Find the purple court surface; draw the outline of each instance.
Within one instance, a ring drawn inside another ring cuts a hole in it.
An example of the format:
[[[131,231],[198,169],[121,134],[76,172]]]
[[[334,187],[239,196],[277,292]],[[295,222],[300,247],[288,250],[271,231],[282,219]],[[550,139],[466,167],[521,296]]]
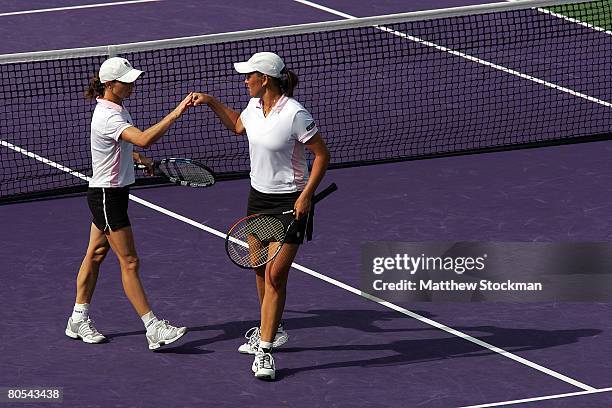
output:
[[[129,211],[142,264],[141,275],[155,312],[161,317],[190,327],[186,337],[156,354],[147,349],[142,325],[123,293],[117,260],[111,255],[103,265],[91,312],[98,329],[111,339],[107,344],[90,345],[68,339],[63,331],[74,300],[74,282],[87,242],[90,216],[84,196],[79,196],[0,206],[0,292],[4,305],[0,310],[0,387],[62,387],[64,399],[62,404],[19,404],[15,406],[100,407],[462,407],[489,404],[536,407],[611,407],[612,366],[608,360],[612,346],[612,303],[423,303],[404,305],[404,313],[360,296],[359,290],[362,243],[384,241],[612,241],[612,142],[581,144],[330,170],[324,183],[335,181],[340,189],[317,207],[315,240],[302,247],[290,276],[284,323],[291,340],[276,351],[277,382],[257,382],[250,369],[252,358],[236,353],[247,329],[258,324],[259,313],[252,273],[234,267],[225,257],[222,240],[211,229],[223,231],[245,211],[248,180],[223,181],[208,189],[165,187],[134,189]],[[216,2],[187,0],[147,2],[22,14],[26,1],[0,1],[0,35],[14,40],[0,43],[0,53],[102,45],[340,19],[327,11],[292,1],[236,1]],[[325,0],[317,3],[356,17],[464,5],[458,1],[419,2]],[[91,1],[33,1],[26,2],[28,10],[95,4]],[[439,328],[439,324],[458,330],[453,334]]]

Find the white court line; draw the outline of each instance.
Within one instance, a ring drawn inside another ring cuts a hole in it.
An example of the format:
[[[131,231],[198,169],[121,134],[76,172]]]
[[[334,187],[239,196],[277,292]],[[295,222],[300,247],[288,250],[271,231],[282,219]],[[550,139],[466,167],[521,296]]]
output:
[[[427,324],[474,343],[557,378],[558,373],[536,364],[463,333],[376,297],[358,290],[350,286],[297,264],[292,267],[339,287],[406,315]],[[440,45],[381,26],[375,26],[380,30],[449,53],[490,67],[540,84],[612,108],[612,103],[595,98],[538,78],[459,52]],[[612,391],[612,388],[598,390],[593,387],[572,380],[573,385],[586,391],[542,397],[473,406],[464,408],[483,408],[573,396]],[[358,17],[306,0],[293,0],[299,3],[349,19],[353,19]],[[542,9],[537,10],[548,13],[599,31],[609,32],[586,23]]]
[[[17,152],[37,160],[52,167],[56,168],[70,174],[82,179],[89,182],[89,178],[83,174],[57,163],[36,154],[28,151],[20,147],[0,139],[0,146],[4,146]]]
[[[538,8],[538,11],[542,12],[567,21],[573,23],[586,27],[595,31],[601,32],[612,36],[612,31],[607,30],[603,28],[599,27],[583,21],[573,18],[542,8]]]
[[[560,14],[544,8],[538,7],[537,10],[542,13],[549,14],[553,16],[567,21],[573,23],[586,27],[595,31],[602,32],[609,35],[612,35],[612,31],[607,30],[605,29],[591,24],[577,19]],[[519,0],[504,0],[507,2],[513,3]]]
[[[408,310],[370,294],[362,291],[342,282],[308,268],[293,262],[292,267],[314,277],[319,279],[388,308],[396,311],[434,327],[490,350],[501,355],[582,389],[595,392],[595,388],[521,357],[457,330]],[[203,230],[223,239],[226,239],[226,234],[203,224],[131,194],[130,199],[142,205],[176,219]]]
[[[163,0],[131,0],[129,1],[123,1],[108,3],[103,3],[84,5],[71,6],[54,8],[40,9],[28,10],[12,12],[0,13],[0,17],[9,16],[41,13],[62,11],[92,8],[106,7],[120,5],[125,5],[143,3],[158,2]]]
[[[420,321],[426,324],[473,343],[515,361],[584,390],[595,391],[595,388],[521,357],[457,330],[377,297],[357,289],[349,285],[293,262],[292,267],[314,277],[393,310]],[[226,234],[160,206],[138,197],[130,194],[130,199],[135,202],[214,235],[225,240]],[[88,180],[89,178],[66,167],[0,139],[0,145],[4,146],[54,167]]]
[[[484,404],[467,406],[459,407],[462,408],[483,408],[503,406],[520,404],[530,402],[564,398],[569,397],[585,395],[608,392],[612,391],[612,387],[607,388],[599,389],[592,390],[561,394],[545,396],[524,399]]]
[[[417,37],[396,31],[383,26],[374,26],[378,29],[423,45],[434,48],[439,50],[464,59],[484,65],[489,67],[545,86],[607,107],[612,108],[612,103],[596,98],[550,82],[541,79],[479,58],[421,39]],[[323,6],[308,0],[292,0],[294,1],[324,11],[349,19],[356,19],[357,17],[345,13],[328,7]]]
[[[369,300],[434,327],[473,343],[551,376],[575,386],[584,390],[595,391],[595,388],[535,363],[462,332],[408,310],[399,306],[353,287],[347,284],[315,271],[299,264],[293,262],[292,267],[316,278]],[[226,239],[226,234],[177,213],[133,195],[130,195],[130,199],[142,205],[171,217],[208,232],[223,239]]]

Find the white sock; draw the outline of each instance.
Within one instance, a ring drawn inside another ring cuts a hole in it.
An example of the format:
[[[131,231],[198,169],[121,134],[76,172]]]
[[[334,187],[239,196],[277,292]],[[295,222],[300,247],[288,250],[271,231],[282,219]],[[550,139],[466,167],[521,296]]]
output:
[[[149,311],[149,312],[142,316],[141,317],[145,327],[148,332],[149,327],[150,327],[158,321],[157,317],[154,315],[152,311]]]
[[[261,340],[260,339],[259,346],[259,350],[267,353],[271,352],[272,347],[273,343],[272,342],[268,342]]]
[[[89,303],[82,304],[76,303],[75,303],[72,314],[72,321],[75,322],[86,320],[89,316]]]

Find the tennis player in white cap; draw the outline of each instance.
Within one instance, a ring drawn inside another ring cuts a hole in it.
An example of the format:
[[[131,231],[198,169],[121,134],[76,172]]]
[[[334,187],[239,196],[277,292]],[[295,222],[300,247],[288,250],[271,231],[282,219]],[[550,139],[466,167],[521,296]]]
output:
[[[287,341],[288,336],[280,323],[285,304],[287,282],[289,270],[305,234],[312,196],[324,176],[331,156],[311,114],[292,95],[298,83],[298,77],[284,65],[284,61],[276,54],[269,52],[258,52],[247,61],[234,64],[236,71],[246,75],[245,81],[251,100],[241,113],[234,111],[215,98],[204,93],[193,93],[194,105],[208,105],[228,129],[238,134],[246,134],[249,141],[251,187],[248,200],[247,215],[265,212],[275,213],[294,209],[298,227],[289,232],[279,255],[272,261],[264,266],[255,268],[256,285],[261,307],[261,326],[252,328],[246,334],[248,341],[239,347],[239,352],[255,355],[252,367],[255,376],[262,379],[275,379],[275,364],[271,351]],[[305,155],[305,148],[313,152],[314,158],[310,175]]]
[[[90,229],[89,244],[77,277],[76,301],[65,331],[67,336],[89,343],[100,343],[107,340],[94,326],[89,316],[89,308],[97,281],[100,265],[111,248],[119,260],[124,290],[128,298],[145,325],[149,350],[153,350],[175,341],[184,335],[187,327],[176,327],[156,317],[151,309],[138,274],[139,263],[128,213],[129,186],[135,182],[134,161],[151,167],[152,161],[133,151],[133,145],[145,148],[156,142],[185,111],[192,103],[191,93],[178,106],[158,123],[143,131],[134,126],[130,115],[123,103],[132,93],[135,81],[144,73],[134,68],[125,58],[111,57],[102,64],[97,75],[91,80],[84,96],[97,102],[91,121],[91,147],[93,175],[90,181],[87,197],[93,220]]]

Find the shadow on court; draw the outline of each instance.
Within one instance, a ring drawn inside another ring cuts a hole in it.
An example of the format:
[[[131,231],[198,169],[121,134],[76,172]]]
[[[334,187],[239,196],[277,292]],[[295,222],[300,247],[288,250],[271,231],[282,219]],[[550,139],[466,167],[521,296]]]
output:
[[[498,355],[473,343],[450,335],[440,338],[410,339],[411,335],[425,332],[440,333],[439,329],[431,327],[417,328],[380,328],[377,324],[384,322],[405,326],[405,318],[392,311],[315,309],[304,312],[287,310],[289,317],[284,320],[285,326],[289,332],[301,329],[315,329],[310,332],[317,336],[316,328],[344,328],[383,336],[372,336],[373,343],[363,344],[347,344],[343,342],[334,341],[334,337],[324,337],[332,345],[312,347],[282,347],[275,350],[278,354],[308,352],[336,352],[335,358],[349,354],[356,356],[363,356],[371,353],[392,354],[381,357],[355,359],[343,357],[339,360],[317,365],[308,365],[296,368],[282,368],[277,371],[277,378],[281,379],[301,372],[339,368],[356,367],[393,366],[449,359],[478,357]],[[550,330],[528,329],[518,329],[488,325],[481,326],[462,326],[454,328],[474,337],[513,353],[542,349],[576,343],[582,338],[595,336],[603,332],[598,329]],[[191,354],[207,354],[215,352],[205,348],[217,342],[235,340],[239,343],[247,329],[258,325],[259,321],[251,320],[190,327],[186,339],[192,339],[208,331],[221,332],[212,337],[188,341],[176,346],[163,349],[157,353]],[[142,336],[144,331],[109,334],[109,339],[125,336]],[[391,341],[383,341],[391,333],[405,333],[406,339]],[[420,315],[431,318],[436,316],[423,311],[415,311]],[[307,333],[301,333],[302,338],[310,337]],[[303,317],[292,317],[301,313]]]
[[[457,358],[492,356],[497,354],[470,342],[454,337],[438,339],[403,340],[380,344],[367,344],[335,345],[322,347],[306,348],[295,347],[278,349],[276,353],[291,353],[309,351],[336,351],[340,352],[353,351],[357,352],[361,355],[368,352],[393,352],[393,355],[384,357],[333,362],[324,364],[306,366],[290,369],[281,369],[277,371],[277,378],[287,377],[301,372],[334,368],[388,366],[392,366]],[[489,333],[489,335],[472,336],[481,340],[494,344],[498,347],[513,353],[524,351],[541,349],[569,344],[578,342],[580,338],[594,336],[600,334],[602,330],[592,329],[563,330],[511,329],[491,326],[478,326],[474,327],[462,327],[456,328],[464,332],[476,331]]]

